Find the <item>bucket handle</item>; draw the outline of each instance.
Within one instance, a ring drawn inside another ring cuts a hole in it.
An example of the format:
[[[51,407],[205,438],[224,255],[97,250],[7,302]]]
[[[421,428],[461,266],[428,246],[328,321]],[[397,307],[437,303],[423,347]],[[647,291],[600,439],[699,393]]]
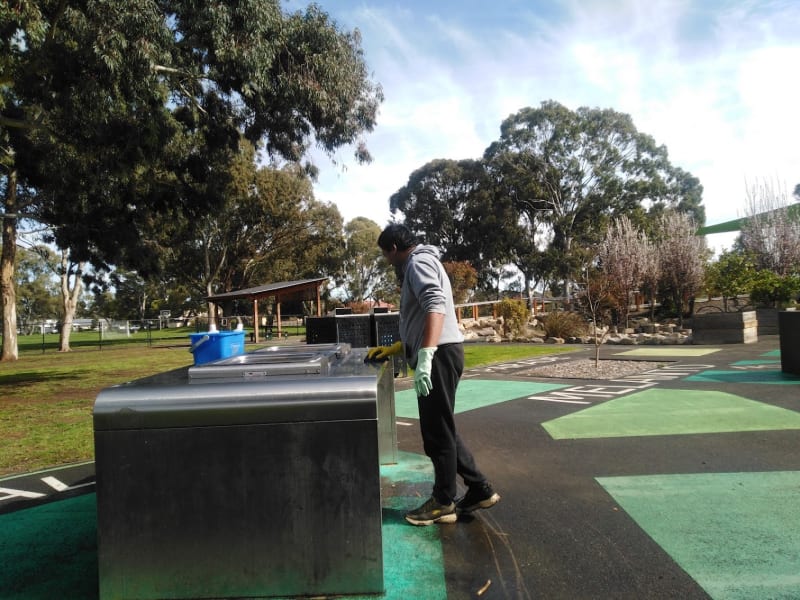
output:
[[[190,352],[194,353],[197,348],[204,343],[210,339],[210,335],[205,335],[197,341],[192,344],[189,350]]]

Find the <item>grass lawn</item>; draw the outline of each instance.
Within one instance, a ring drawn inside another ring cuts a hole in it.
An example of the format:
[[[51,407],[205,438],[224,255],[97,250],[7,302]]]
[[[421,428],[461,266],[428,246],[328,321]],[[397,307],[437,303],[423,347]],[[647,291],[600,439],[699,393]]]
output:
[[[34,471],[44,468],[93,459],[92,407],[99,391],[113,385],[192,364],[192,356],[188,349],[188,340],[184,337],[181,346],[148,346],[144,344],[119,344],[80,348],[68,353],[47,352],[20,344],[20,357],[18,361],[0,363],[0,476]],[[467,368],[539,355],[573,350],[569,347],[543,346],[528,344],[466,344],[465,359]]]

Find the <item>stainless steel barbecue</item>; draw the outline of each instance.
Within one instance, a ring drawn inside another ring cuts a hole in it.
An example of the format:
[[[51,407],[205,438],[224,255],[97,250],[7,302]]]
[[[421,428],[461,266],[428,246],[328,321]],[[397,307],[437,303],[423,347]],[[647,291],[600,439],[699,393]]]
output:
[[[352,349],[349,344],[321,344],[304,346],[276,346],[109,388],[98,394],[94,409],[98,518],[98,555],[101,599],[212,598],[376,594],[383,592],[383,574],[379,462],[396,462],[396,433],[394,419],[394,371],[391,362],[378,365],[364,363],[366,349]]]

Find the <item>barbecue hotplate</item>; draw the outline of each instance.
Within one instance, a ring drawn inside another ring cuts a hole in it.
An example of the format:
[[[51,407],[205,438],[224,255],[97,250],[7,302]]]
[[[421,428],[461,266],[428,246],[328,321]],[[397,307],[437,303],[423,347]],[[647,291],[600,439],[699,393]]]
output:
[[[189,368],[188,373],[190,380],[223,379],[227,378],[240,379],[263,378],[274,376],[301,375],[328,375],[333,365],[347,357],[350,352],[350,344],[315,344],[300,346],[274,346],[261,349],[253,352],[206,363]]]

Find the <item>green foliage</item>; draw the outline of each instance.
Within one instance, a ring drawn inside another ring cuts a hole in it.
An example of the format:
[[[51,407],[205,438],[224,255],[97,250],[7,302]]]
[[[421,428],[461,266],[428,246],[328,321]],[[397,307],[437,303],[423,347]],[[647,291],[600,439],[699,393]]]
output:
[[[57,234],[61,246],[85,252],[74,254],[79,260],[89,253],[119,264],[118,258],[129,258],[129,266],[139,267],[147,249],[137,228],[146,225],[154,212],[167,217],[182,211],[199,213],[218,201],[224,181],[218,167],[233,157],[241,132],[256,143],[264,143],[268,152],[297,162],[314,142],[330,153],[343,144],[356,143],[361,161],[370,158],[358,137],[373,127],[382,92],[368,79],[357,32],[343,33],[314,5],[305,13],[283,14],[278,1],[207,4],[174,0],[159,4],[127,0],[118,2],[73,3],[44,10],[5,10],[0,13],[0,30],[10,34],[3,37],[3,85],[0,89],[0,124],[9,127],[7,158],[13,156],[22,188],[36,189],[41,217],[63,227]]]
[[[488,286],[492,284],[489,270],[497,263],[508,262],[512,240],[521,240],[517,226],[518,216],[513,210],[509,198],[498,194],[493,182],[488,176],[484,161],[476,160],[451,160],[437,159],[422,166],[411,174],[407,184],[390,197],[390,208],[393,214],[399,211],[404,214],[404,222],[412,231],[425,232],[425,241],[443,249],[443,261],[461,262],[468,261],[476,268],[481,285]]]
[[[732,251],[724,251],[717,260],[709,264],[706,268],[705,278],[707,293],[711,296],[722,296],[726,312],[728,299],[751,292],[756,274],[756,270],[752,260],[744,252]]]
[[[377,243],[381,230],[378,224],[365,217],[357,217],[345,225],[344,252],[342,269],[336,283],[345,291],[347,301],[359,303],[371,298],[376,298],[375,291],[381,287],[383,280],[388,277],[388,272],[391,267],[383,258]]]
[[[750,297],[753,302],[764,306],[773,307],[778,307],[783,304],[786,304],[797,298],[800,291],[800,276],[796,275],[790,275],[782,276],[767,270],[759,270],[753,278],[751,285]]]
[[[52,267],[41,254],[22,248],[17,249],[17,259],[18,267],[15,274],[15,283],[17,290],[17,312],[21,330],[26,332],[26,326],[34,322],[50,318],[55,318],[59,313],[60,308],[58,295],[56,291],[57,285],[54,279]]]
[[[610,217],[628,215],[637,223],[645,213],[645,201],[655,210],[671,207],[694,215],[697,220],[702,220],[699,182],[689,174],[670,165],[665,147],[656,145],[652,137],[637,131],[630,116],[613,110],[582,107],[573,112],[555,101],[544,101],[539,108],[526,107],[502,122],[500,140],[491,144],[484,154],[489,170],[505,195],[513,199],[516,210],[531,223],[540,222],[552,232],[547,248],[555,254],[551,264],[557,278],[567,281],[574,280],[580,264],[578,252],[599,242]]]
[[[467,261],[450,261],[443,264],[451,284],[455,304],[462,304],[467,302],[478,281],[477,270]]]
[[[513,263],[523,275],[528,290],[534,282],[553,281],[568,285],[578,279],[586,258],[580,254],[601,240],[606,224],[613,218],[627,216],[642,229],[654,216],[670,209],[692,215],[697,223],[704,220],[699,179],[670,164],[666,150],[647,135],[637,131],[630,116],[613,110],[582,107],[573,111],[551,100],[536,107],[526,107],[502,122],[500,139],[488,146],[481,160],[434,160],[412,172],[407,184],[389,199],[392,212],[402,212],[406,223],[412,230],[426,233],[427,241],[443,248],[445,260],[470,261],[478,271],[480,288],[494,289],[501,265]]]
[[[504,333],[507,335],[511,334],[517,336],[524,333],[530,314],[530,312],[525,302],[521,300],[510,299],[506,298],[501,301],[498,305],[498,314],[503,317],[503,323]]]
[[[583,336],[586,332],[586,323],[583,317],[577,312],[559,311],[550,312],[543,320],[542,323],[546,337],[554,337],[563,338]]]
[[[161,272],[189,223],[223,209],[242,138],[248,140],[269,158],[297,163],[308,157],[312,144],[331,157],[340,146],[353,145],[357,162],[371,160],[362,136],[373,130],[383,93],[368,75],[358,31],[344,32],[316,5],[287,15],[278,0],[203,3],[186,0],[122,0],[90,2],[5,2],[0,7],[0,140],[2,145],[0,187],[4,212],[28,215],[53,228],[53,241],[75,261],[105,268],[111,265],[132,269],[144,277]],[[15,230],[4,229],[3,275],[11,278]],[[327,235],[297,241],[297,247],[321,248]],[[273,271],[296,271],[297,255],[292,262],[272,261]],[[3,281],[3,307],[14,306],[9,281]],[[13,357],[11,336],[3,339],[3,358]],[[252,274],[247,263],[233,277]],[[316,230],[325,230],[321,220],[313,222]],[[13,323],[14,316],[5,312],[4,319]]]

